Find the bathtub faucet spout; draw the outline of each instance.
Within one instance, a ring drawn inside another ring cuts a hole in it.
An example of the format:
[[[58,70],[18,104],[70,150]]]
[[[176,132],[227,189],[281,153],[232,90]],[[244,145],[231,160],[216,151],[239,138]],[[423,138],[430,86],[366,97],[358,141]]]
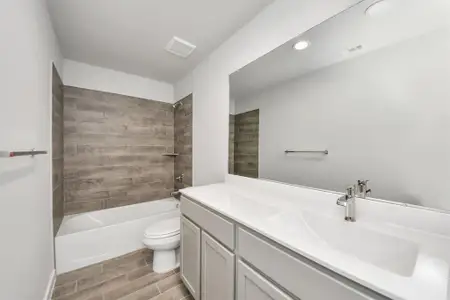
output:
[[[172,193],[171,191],[171,196],[177,198],[180,196],[181,196],[181,192],[177,191],[173,191]]]

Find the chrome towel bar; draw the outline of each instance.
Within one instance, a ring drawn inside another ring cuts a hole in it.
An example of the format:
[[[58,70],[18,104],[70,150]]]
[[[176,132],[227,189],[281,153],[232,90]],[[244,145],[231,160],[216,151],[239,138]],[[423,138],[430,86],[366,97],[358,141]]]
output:
[[[285,150],[286,155],[287,154],[292,153],[321,153],[325,155],[328,155],[329,153],[329,151],[327,150],[322,151],[308,150],[299,151],[295,150]]]
[[[33,149],[34,150],[26,151],[0,151],[0,158],[16,157],[21,156],[32,156],[38,155],[47,154],[47,151],[37,151]]]

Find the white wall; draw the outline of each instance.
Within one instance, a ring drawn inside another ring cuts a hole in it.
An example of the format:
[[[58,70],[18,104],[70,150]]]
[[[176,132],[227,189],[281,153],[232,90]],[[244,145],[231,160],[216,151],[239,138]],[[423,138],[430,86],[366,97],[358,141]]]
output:
[[[43,0],[3,0],[0,4],[0,38],[3,42],[0,48],[0,150],[23,149],[49,150],[49,154],[35,157],[0,158],[0,235],[1,239],[0,256],[0,299],[38,300],[43,299],[50,277],[54,269],[53,254],[51,172],[51,80],[52,60],[56,60],[57,67],[62,70],[62,60]]]
[[[231,98],[230,97],[229,104],[229,114],[234,115],[236,114],[236,103],[235,99]]]
[[[353,0],[277,0],[266,8],[251,21],[216,50],[193,71],[192,90],[194,95],[193,116],[193,185],[200,185],[223,181],[228,169],[228,136],[229,114],[229,74],[230,74],[289,40],[359,1]]]
[[[66,85],[112,93],[136,97],[145,99],[161,101],[171,103],[175,103],[174,90],[173,84],[171,84],[121,72],[90,65],[70,60],[64,60],[64,84]]]
[[[245,100],[236,100],[237,113],[260,108],[260,177],[343,192],[345,187],[363,178],[371,180],[371,186],[376,197],[450,210],[448,198],[450,191],[450,141],[448,137],[450,125],[450,50],[450,29],[435,32],[314,72]],[[313,155],[296,155],[286,156],[283,152],[287,149],[329,149],[329,156]]]
[[[174,87],[175,101],[175,102],[180,100],[191,94],[193,91],[193,78],[192,73],[189,73],[188,75],[176,83]]]

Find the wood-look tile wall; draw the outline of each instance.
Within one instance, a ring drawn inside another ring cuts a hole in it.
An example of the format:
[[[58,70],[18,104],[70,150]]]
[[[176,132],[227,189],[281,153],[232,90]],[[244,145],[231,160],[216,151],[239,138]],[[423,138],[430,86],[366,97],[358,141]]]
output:
[[[163,152],[174,152],[174,121],[172,105],[167,103],[72,87],[64,87],[64,170],[65,198],[64,211],[66,215],[127,205],[169,197],[174,188],[174,158],[162,156]]]
[[[192,120],[193,98],[192,94],[177,102],[182,105],[177,105],[174,112],[175,126],[175,152],[179,154],[179,156],[175,158],[175,177],[179,176],[183,173],[184,177],[182,182],[175,180],[175,188],[176,190],[191,186],[192,186]]]
[[[252,111],[235,115],[234,162],[234,174],[247,177],[258,178],[259,174],[259,110],[254,110]]]
[[[63,167],[64,163],[63,154],[64,145],[63,138],[63,130],[64,126],[63,119],[63,84],[55,66],[53,66],[52,75],[52,152],[52,181],[53,193],[52,197],[53,207],[53,232],[56,237],[64,215],[64,196],[63,173]]]
[[[234,161],[235,149],[234,151],[235,145],[235,115],[230,115],[229,118],[229,148],[228,167],[229,171],[228,169],[229,174],[234,174]]]

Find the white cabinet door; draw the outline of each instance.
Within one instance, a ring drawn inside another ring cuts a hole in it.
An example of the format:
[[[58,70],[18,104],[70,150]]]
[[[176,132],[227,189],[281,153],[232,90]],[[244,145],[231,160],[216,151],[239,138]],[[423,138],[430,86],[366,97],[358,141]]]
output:
[[[202,231],[202,265],[201,278],[202,300],[234,300],[234,254],[229,251],[223,246],[206,233]]]
[[[200,300],[200,267],[201,235],[201,229],[183,216],[181,219],[181,247],[180,251],[181,267],[181,278],[185,285],[191,293],[195,300]]]
[[[255,271],[241,261],[238,262],[237,281],[237,300],[292,300],[292,298],[290,297],[260,275]]]

